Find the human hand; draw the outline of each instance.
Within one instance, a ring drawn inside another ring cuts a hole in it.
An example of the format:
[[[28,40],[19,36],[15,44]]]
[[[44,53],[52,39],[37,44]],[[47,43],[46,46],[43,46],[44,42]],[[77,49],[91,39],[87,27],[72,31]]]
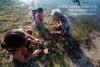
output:
[[[37,55],[41,53],[43,51],[41,49],[37,49],[36,51],[35,49],[35,53],[34,51],[33,55]]]

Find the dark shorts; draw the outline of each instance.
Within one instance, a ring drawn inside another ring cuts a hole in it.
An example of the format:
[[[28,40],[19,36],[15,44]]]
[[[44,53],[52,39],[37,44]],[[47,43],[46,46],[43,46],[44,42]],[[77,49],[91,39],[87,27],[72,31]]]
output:
[[[29,62],[25,63],[21,63],[15,60],[14,61],[14,66],[17,67],[39,67],[41,66],[37,63],[36,59],[37,60],[35,57],[33,60],[32,58]]]

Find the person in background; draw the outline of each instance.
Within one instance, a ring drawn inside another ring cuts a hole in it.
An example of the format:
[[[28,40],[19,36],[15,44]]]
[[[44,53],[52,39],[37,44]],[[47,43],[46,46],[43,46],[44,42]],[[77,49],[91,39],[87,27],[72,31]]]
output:
[[[60,9],[55,9],[51,11],[51,17],[54,23],[53,24],[53,28],[56,30],[61,31],[62,36],[66,37],[68,35],[71,25],[71,24],[67,16],[65,15],[64,14]]]
[[[37,26],[41,24],[42,23],[43,23],[44,16],[43,15],[43,8],[39,8],[38,7],[37,12],[35,15],[35,22]]]
[[[34,21],[35,19],[35,14],[37,13],[37,9],[35,8],[33,9],[32,10],[32,14]]]
[[[21,30],[17,29],[14,29],[9,31],[5,34],[4,39],[1,45],[2,48],[7,50],[9,53],[10,54],[13,56],[14,63],[15,67],[34,67],[32,66],[37,67],[41,67],[37,64],[36,59],[37,55],[42,51],[39,49],[38,49],[34,51],[33,52],[32,45],[32,41],[27,34],[27,33]]]
[[[41,36],[42,37],[45,39],[50,39],[48,33],[47,34],[47,29],[44,24],[43,22],[44,18],[43,12],[43,8],[39,8],[38,7],[37,12],[35,15],[35,23],[37,30],[38,28],[39,33]]]

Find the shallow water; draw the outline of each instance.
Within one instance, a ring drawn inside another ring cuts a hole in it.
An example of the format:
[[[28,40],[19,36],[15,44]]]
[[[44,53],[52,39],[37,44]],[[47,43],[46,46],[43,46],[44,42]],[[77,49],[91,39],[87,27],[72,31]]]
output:
[[[13,6],[11,7],[16,6],[21,6],[19,7],[23,6],[28,5],[31,9],[35,7],[42,7],[46,10],[57,8],[65,6],[70,6],[78,4],[78,2],[74,2],[77,0],[8,0],[10,1],[6,0],[0,0],[0,6],[4,5],[7,6]],[[82,8],[82,6],[87,5],[95,5],[97,8],[96,9],[100,8],[99,7],[99,0],[80,0],[80,6],[81,4],[80,8]]]

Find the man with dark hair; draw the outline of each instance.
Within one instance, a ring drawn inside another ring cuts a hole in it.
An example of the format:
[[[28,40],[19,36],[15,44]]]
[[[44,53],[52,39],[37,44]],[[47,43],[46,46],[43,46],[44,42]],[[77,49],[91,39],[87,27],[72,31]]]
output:
[[[32,10],[32,14],[34,21],[35,19],[35,14],[37,13],[37,9],[35,8],[33,9]]]
[[[41,7],[37,9],[38,12],[43,13],[43,7],[42,9]]]
[[[37,13],[35,15],[35,22],[36,26],[42,25],[40,24],[43,23],[43,17],[44,19],[43,14],[43,8],[37,8]]]
[[[35,15],[35,23],[37,30],[38,28],[39,33],[41,36],[42,37],[45,39],[50,39],[49,35],[47,31],[47,28],[46,28],[44,23],[43,22],[44,19],[43,8],[39,7],[41,8],[37,8],[37,13]]]
[[[5,46],[9,48],[9,47],[12,48],[18,48],[25,45],[27,43],[27,39],[26,35],[22,32],[14,31],[9,31],[11,32],[7,32],[4,38],[4,40]]]
[[[26,32],[18,30],[19,29],[16,29],[9,31],[5,34],[3,44],[2,42],[1,47],[7,50],[13,57],[15,65],[15,67],[34,67],[32,66],[36,67],[40,67],[39,66],[36,62],[35,59],[36,57],[41,51],[42,50],[38,49],[37,50],[33,52],[32,47],[32,42],[28,35],[27,36]]]

